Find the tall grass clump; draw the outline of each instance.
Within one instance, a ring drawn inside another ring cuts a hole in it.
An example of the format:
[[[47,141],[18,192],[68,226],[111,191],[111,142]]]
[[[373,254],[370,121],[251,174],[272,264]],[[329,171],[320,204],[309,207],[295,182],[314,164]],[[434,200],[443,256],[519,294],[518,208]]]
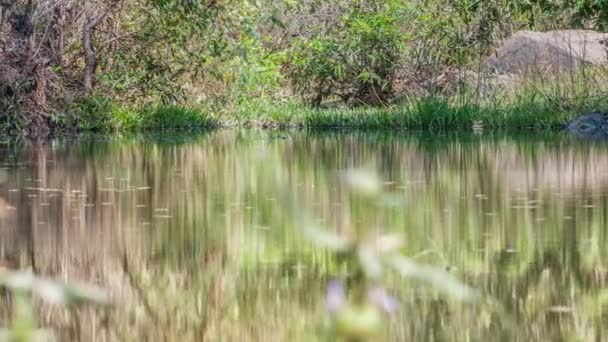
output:
[[[216,121],[208,114],[203,111],[196,108],[172,105],[166,106],[159,106],[151,108],[146,108],[142,110],[139,128],[146,130],[153,129],[177,129],[200,128],[208,128],[216,126]]]
[[[200,108],[174,105],[165,105],[138,107],[133,108],[120,105],[106,98],[97,96],[78,103],[74,110],[80,118],[76,129],[83,131],[136,131],[182,129],[202,129],[216,127],[218,124],[217,120]],[[63,126],[69,128],[68,124]]]

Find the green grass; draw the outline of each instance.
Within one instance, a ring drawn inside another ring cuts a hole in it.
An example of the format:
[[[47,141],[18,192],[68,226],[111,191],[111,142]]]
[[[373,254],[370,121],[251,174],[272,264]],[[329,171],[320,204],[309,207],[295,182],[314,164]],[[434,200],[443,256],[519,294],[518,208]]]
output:
[[[379,108],[327,109],[317,109],[304,106],[290,105],[273,106],[272,104],[263,105],[257,104],[258,111],[245,115],[237,115],[237,121],[243,125],[255,125],[269,127],[300,127],[321,129],[342,128],[365,129],[418,129],[441,130],[470,130],[475,123],[480,123],[485,129],[500,130],[548,130],[562,127],[578,112],[561,110],[545,103],[530,101],[504,105],[496,104],[483,105],[471,103],[459,103],[437,97],[408,100],[397,105]]]
[[[97,130],[104,127],[108,130],[127,131],[147,131],[177,129],[213,128],[219,126],[250,126],[268,128],[288,128],[293,127],[317,129],[405,129],[432,130],[471,130],[474,124],[480,124],[485,130],[554,130],[565,126],[568,121],[587,110],[606,109],[608,106],[601,104],[590,105],[568,104],[564,101],[520,97],[514,100],[481,104],[466,100],[457,100],[438,97],[407,99],[396,105],[384,107],[332,108],[313,108],[302,104],[292,103],[274,104],[263,101],[254,101],[238,106],[234,112],[221,115],[208,114],[205,110],[194,107],[170,106],[160,106],[134,110],[121,107],[112,107],[110,114],[111,118],[101,123],[83,125],[84,130]]]
[[[159,106],[144,111],[143,114],[140,127],[147,130],[158,129],[172,129],[195,128],[208,128],[216,125],[216,121],[203,111],[195,108],[188,108],[177,106]]]
[[[407,97],[395,104],[383,107],[329,108],[314,108],[292,103],[275,104],[259,100],[253,100],[238,108],[232,116],[238,122],[245,125],[258,125],[274,127],[286,127],[293,126],[319,129],[336,128],[377,129],[467,130],[471,130],[474,125],[481,126],[487,130],[526,131],[549,131],[563,128],[572,118],[591,110],[608,110],[608,70],[598,69],[590,69],[553,76],[537,75],[525,77],[515,87],[493,90],[490,95],[480,96],[473,91],[463,91],[455,96],[443,96]]]
[[[87,132],[104,131],[104,132],[115,131],[133,132],[138,131],[155,131],[189,129],[205,129],[217,126],[218,122],[203,110],[195,107],[191,107],[172,105],[162,105],[145,107],[137,109],[133,109],[115,104],[111,100],[93,96],[91,99],[78,103],[75,107],[78,130]]]
[[[493,91],[491,95],[482,97],[471,91],[464,91],[454,96],[443,96],[407,97],[390,106],[345,108],[338,105],[324,108],[312,108],[292,98],[279,101],[260,98],[253,98],[221,108],[200,104],[192,106],[163,105],[134,108],[117,105],[106,99],[95,97],[78,104],[79,127],[83,130],[130,131],[153,131],[207,128],[230,126],[273,128],[285,128],[294,127],[316,129],[404,129],[470,131],[474,126],[489,130],[514,131],[551,131],[563,128],[569,120],[587,111],[608,109],[608,70],[587,70],[552,77],[540,76],[525,78],[516,87]]]

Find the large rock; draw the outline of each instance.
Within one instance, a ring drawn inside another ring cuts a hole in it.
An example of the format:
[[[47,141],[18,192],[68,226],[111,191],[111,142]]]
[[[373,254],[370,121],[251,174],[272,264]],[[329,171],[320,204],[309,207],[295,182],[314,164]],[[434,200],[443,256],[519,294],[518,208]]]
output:
[[[591,140],[604,139],[608,138],[608,112],[601,112],[597,111],[581,115],[577,118],[571,121],[568,126],[568,130],[580,138]]]
[[[520,74],[530,72],[560,72],[572,70],[584,65],[597,65],[608,62],[608,34],[593,31],[579,30],[565,30],[545,32],[519,31],[504,41],[502,46],[496,50],[495,54],[487,59],[487,65],[493,72],[511,74]]]

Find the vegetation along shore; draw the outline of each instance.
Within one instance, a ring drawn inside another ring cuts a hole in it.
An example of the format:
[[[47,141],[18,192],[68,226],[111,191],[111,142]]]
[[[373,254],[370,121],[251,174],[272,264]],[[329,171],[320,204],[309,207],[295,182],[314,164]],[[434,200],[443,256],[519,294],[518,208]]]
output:
[[[71,0],[19,0],[0,3],[0,130],[15,134],[38,135],[56,131],[133,131],[230,125],[378,128],[455,129],[556,129],[584,111],[608,109],[605,97],[608,72],[595,46],[606,41],[601,32],[606,28],[607,7],[594,1],[516,2],[500,0],[479,2],[434,0],[422,2],[341,0],[337,1],[179,1],[99,0],[83,2]],[[557,37],[538,39],[520,32],[558,32]],[[509,46],[523,47],[527,54],[509,59]]]

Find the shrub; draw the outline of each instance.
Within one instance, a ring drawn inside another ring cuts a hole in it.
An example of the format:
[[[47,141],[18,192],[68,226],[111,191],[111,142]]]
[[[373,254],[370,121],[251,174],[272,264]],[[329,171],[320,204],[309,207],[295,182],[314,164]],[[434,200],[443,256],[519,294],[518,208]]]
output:
[[[78,129],[85,131],[106,131],[111,127],[112,117],[112,101],[108,98],[94,93],[93,95],[79,99],[73,105],[74,116],[78,118]]]
[[[215,121],[205,113],[195,108],[189,108],[172,105],[165,106],[158,106],[145,109],[141,111],[140,129],[175,129],[198,128],[207,128],[215,126]]]
[[[294,45],[293,59],[288,68],[288,77],[292,83],[294,90],[310,103],[317,106],[324,100],[331,97],[338,97],[348,104],[382,104],[390,101],[393,95],[393,80],[398,67],[403,46],[403,36],[401,29],[402,13],[397,5],[383,4],[377,5],[371,3],[366,5],[356,5],[352,4],[345,9],[336,22],[327,32],[318,32],[309,38],[299,38]]]

